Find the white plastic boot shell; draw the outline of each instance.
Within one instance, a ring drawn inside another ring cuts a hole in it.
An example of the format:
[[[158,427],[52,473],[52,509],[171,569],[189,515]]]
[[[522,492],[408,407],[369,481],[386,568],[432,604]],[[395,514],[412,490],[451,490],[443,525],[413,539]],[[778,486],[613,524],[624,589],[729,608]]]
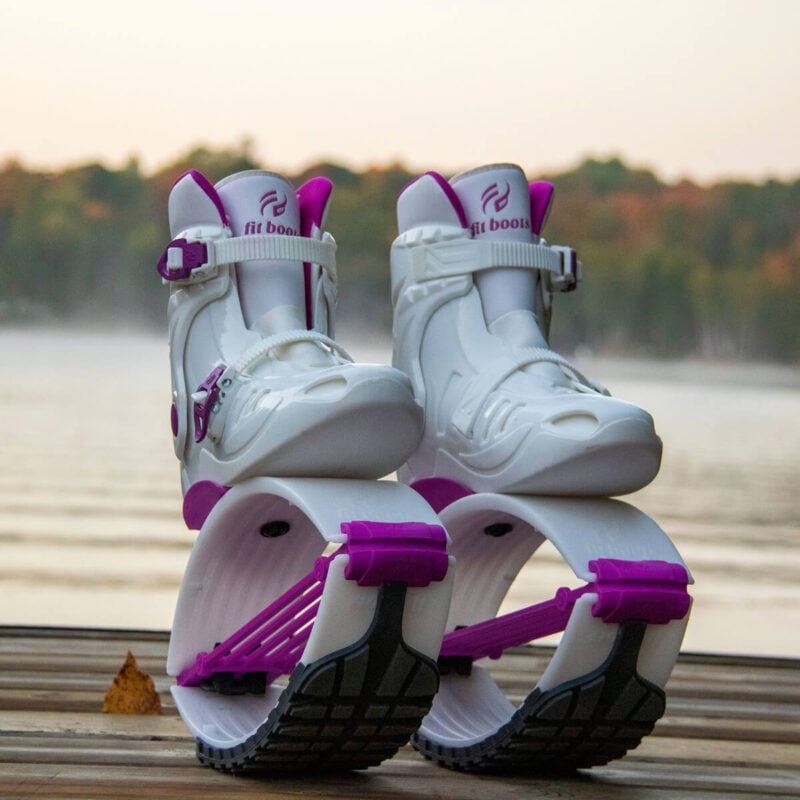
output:
[[[336,292],[335,241],[322,231],[331,191],[329,180],[314,178],[296,192],[282,177],[257,171],[230,176],[216,190],[199,172],[189,171],[176,182],[169,199],[170,228],[173,240],[159,263],[159,272],[171,286],[168,314],[173,394],[172,424],[176,454],[180,460],[184,494],[195,482],[206,480],[229,486],[255,475],[378,479],[392,471],[408,457],[418,442],[422,420],[407,377],[397,370],[384,365],[356,365],[330,337]],[[270,289],[270,265],[294,266],[305,281],[305,309],[283,304],[272,309],[247,326],[237,279],[237,264],[256,263],[266,272],[260,290]],[[224,201],[249,181],[261,181],[274,188],[256,199],[252,222],[237,222],[241,235],[234,235]],[[280,229],[269,215],[283,212],[289,199],[299,215],[299,231],[288,225]]]
[[[448,478],[473,490],[533,494],[606,496],[630,493],[649,483],[658,472],[662,447],[649,414],[633,405],[611,397],[550,349],[538,319],[549,316],[550,290],[576,278],[578,263],[570,249],[551,247],[537,235],[547,211],[532,184],[528,209],[520,216],[520,199],[506,189],[518,167],[495,165],[463,176],[479,183],[483,171],[488,185],[468,214],[457,192],[460,178],[451,184],[433,172],[422,176],[403,190],[398,203],[399,235],[392,247],[394,365],[411,377],[416,398],[425,408],[425,428],[421,444],[397,475],[408,484],[425,478]],[[537,296],[524,307],[507,311],[488,325],[474,274],[500,268],[534,271]],[[480,234],[513,229],[515,236],[507,237]],[[505,183],[497,178],[498,171],[510,177]]]

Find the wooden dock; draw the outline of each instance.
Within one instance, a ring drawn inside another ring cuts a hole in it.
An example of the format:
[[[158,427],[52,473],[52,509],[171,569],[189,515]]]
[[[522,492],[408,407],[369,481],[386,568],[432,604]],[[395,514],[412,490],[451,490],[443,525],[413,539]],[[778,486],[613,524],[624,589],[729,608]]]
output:
[[[427,762],[409,747],[376,769],[334,777],[246,778],[219,773],[201,766],[195,759],[193,741],[176,712],[169,695],[170,678],[164,672],[168,633],[54,628],[0,627],[0,799],[11,800],[26,798],[190,798],[196,800],[256,797],[266,800],[289,798],[439,798],[443,800],[502,800],[506,798],[651,799],[660,798],[800,798],[800,659],[683,655],[667,687],[668,710],[651,737],[621,761],[566,777],[491,777],[450,772]],[[101,714],[103,696],[130,649],[143,669],[153,676],[164,707],[163,716],[117,716]],[[538,672],[549,650],[531,647],[517,650],[505,660],[499,680],[511,696],[522,697],[530,687],[530,674]]]

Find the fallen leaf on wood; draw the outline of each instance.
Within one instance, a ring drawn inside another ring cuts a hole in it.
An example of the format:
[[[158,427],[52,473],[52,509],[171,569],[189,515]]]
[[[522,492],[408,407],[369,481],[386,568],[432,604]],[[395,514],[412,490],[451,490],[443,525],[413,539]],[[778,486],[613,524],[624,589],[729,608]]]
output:
[[[161,702],[151,677],[146,673],[139,670],[136,660],[129,650],[125,662],[105,695],[103,706],[103,712],[113,714],[161,714]]]

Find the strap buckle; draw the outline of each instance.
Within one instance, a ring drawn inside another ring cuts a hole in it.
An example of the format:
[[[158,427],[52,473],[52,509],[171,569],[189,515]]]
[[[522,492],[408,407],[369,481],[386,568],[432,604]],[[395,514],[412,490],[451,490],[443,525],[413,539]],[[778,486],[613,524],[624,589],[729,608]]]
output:
[[[575,290],[582,279],[582,262],[578,260],[576,250],[566,246],[550,245],[551,249],[560,255],[560,274],[552,273],[547,274],[548,287],[551,292],[570,292]]]
[[[167,281],[189,280],[196,270],[208,264],[208,248],[206,242],[196,241],[190,242],[183,238],[174,240],[167,246],[157,264],[157,272]]]
[[[219,410],[219,391],[218,383],[226,368],[223,364],[215,367],[192,395],[193,403],[193,416],[195,428],[195,442],[200,443],[207,436],[211,413]]]

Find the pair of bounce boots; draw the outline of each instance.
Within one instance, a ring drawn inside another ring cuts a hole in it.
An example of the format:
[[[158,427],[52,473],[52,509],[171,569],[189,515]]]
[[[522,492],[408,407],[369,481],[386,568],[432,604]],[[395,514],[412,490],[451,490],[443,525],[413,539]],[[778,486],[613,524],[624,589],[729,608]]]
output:
[[[547,345],[552,294],[575,288],[582,268],[571,248],[549,246],[540,235],[552,201],[552,184],[527,181],[518,166],[502,164],[472,170],[449,181],[429,172],[405,187],[398,201],[399,234],[391,250],[395,366],[355,364],[333,337],[336,290],[335,241],[324,229],[333,186],[317,177],[296,190],[282,176],[262,171],[238,172],[214,186],[194,170],[179,178],[169,197],[171,241],[157,268],[170,287],[169,318],[173,395],[172,428],[181,470],[186,523],[199,532],[179,595],[168,659],[176,706],[195,737],[201,762],[234,772],[365,768],[382,762],[407,741],[444,766],[474,770],[563,770],[602,764],[636,746],[664,711],[664,687],[680,645],[689,610],[688,574],[678,553],[655,523],[635,508],[608,498],[649,484],[658,471],[662,447],[648,413],[610,396]],[[548,540],[583,584],[521,611],[496,616],[516,574]],[[563,630],[556,652],[521,705],[506,698],[486,665],[506,650]],[[378,481],[396,469],[400,481]]]

